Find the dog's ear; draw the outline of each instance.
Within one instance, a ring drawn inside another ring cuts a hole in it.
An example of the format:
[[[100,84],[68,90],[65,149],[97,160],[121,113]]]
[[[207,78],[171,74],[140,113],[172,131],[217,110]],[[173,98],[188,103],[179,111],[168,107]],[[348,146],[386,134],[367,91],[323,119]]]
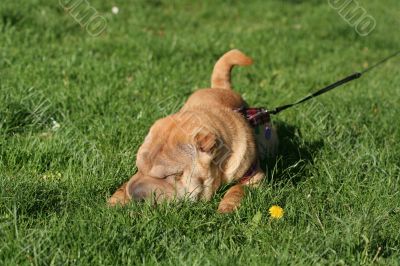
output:
[[[215,134],[206,130],[202,130],[198,132],[197,132],[194,137],[194,141],[197,149],[201,151],[201,152],[212,153],[214,150],[216,146],[217,138]]]

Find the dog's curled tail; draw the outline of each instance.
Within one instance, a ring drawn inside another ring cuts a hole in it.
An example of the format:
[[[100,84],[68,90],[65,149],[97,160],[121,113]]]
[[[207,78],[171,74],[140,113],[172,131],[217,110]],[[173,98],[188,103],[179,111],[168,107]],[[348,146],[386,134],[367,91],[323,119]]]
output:
[[[233,49],[222,56],[216,63],[214,67],[211,79],[211,88],[218,88],[231,89],[231,71],[234,65],[238,65],[243,66],[251,65],[254,61],[248,57],[239,50]]]

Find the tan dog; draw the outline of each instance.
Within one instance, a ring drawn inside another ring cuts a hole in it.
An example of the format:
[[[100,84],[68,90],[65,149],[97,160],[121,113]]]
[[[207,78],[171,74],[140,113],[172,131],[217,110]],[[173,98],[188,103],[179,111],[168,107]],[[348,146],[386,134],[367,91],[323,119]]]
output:
[[[223,55],[217,62],[212,73],[211,88],[198,90],[192,94],[179,112],[161,119],[155,122],[138,151],[136,164],[139,171],[111,196],[108,202],[111,206],[118,204],[124,205],[132,199],[137,200],[152,198],[158,201],[187,198],[194,200],[209,200],[215,193],[221,184],[232,183],[241,179],[251,167],[255,165],[250,178],[231,187],[224,196],[218,207],[218,212],[231,212],[238,207],[244,194],[243,186],[258,184],[265,175],[258,165],[257,147],[253,130],[243,116],[234,110],[246,104],[239,94],[231,89],[230,75],[233,65],[251,65],[253,61],[238,50],[232,50]],[[276,142],[274,139],[269,145],[272,149]]]

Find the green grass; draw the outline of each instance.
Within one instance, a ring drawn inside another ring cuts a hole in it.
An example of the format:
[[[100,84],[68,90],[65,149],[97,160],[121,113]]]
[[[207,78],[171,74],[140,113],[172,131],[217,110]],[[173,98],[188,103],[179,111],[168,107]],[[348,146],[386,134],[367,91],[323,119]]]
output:
[[[172,111],[195,89],[208,86],[213,64],[222,53],[235,47],[255,58],[256,64],[249,68],[238,68],[233,72],[235,86],[251,105],[272,107],[295,100],[320,87],[362,68],[399,49],[399,31],[400,5],[398,0],[358,1],[377,21],[376,29],[367,37],[361,37],[324,1],[279,0],[231,1],[111,1],[89,0],[90,5],[108,20],[106,31],[98,37],[92,37],[55,1],[36,0],[24,1],[2,0],[0,6],[0,265],[93,264],[245,265],[266,264],[399,264],[400,258],[400,128],[400,59],[395,59],[357,81],[303,105],[274,117],[281,139],[280,152],[276,162],[270,162],[270,176],[260,188],[250,191],[239,211],[230,215],[219,215],[215,211],[222,193],[218,193],[211,202],[193,203],[186,202],[154,207],[144,204],[131,204],[125,208],[107,209],[104,201],[120,184],[135,172],[135,154],[152,122]],[[270,222],[267,208],[276,203],[285,209],[284,219]],[[113,4],[121,9],[118,15],[111,14]]]

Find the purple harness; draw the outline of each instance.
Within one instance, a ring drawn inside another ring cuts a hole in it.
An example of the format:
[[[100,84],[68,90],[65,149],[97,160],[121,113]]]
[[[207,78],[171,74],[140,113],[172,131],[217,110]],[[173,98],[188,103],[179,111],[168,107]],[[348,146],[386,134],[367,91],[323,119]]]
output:
[[[244,118],[248,121],[251,126],[251,127],[255,128],[261,125],[265,126],[264,127],[264,135],[266,139],[270,139],[271,137],[271,124],[270,113],[263,108],[250,108],[243,107],[239,108],[234,110],[234,111],[242,114]]]

